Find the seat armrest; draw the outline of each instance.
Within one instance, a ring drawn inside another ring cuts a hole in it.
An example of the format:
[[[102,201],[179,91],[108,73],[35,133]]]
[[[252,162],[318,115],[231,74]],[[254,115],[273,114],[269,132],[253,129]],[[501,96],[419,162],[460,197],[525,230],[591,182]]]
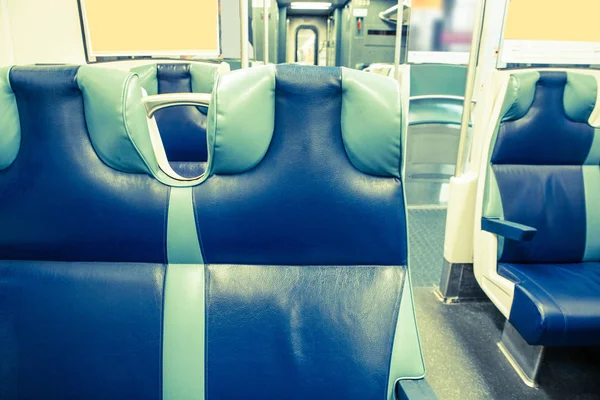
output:
[[[396,400],[438,400],[437,396],[432,389],[425,379],[421,379],[417,380],[401,380],[397,382],[396,387]]]
[[[529,226],[509,221],[496,218],[487,218],[483,217],[481,223],[481,229],[488,232],[513,240],[520,241],[528,241],[532,240],[536,233],[537,229]]]

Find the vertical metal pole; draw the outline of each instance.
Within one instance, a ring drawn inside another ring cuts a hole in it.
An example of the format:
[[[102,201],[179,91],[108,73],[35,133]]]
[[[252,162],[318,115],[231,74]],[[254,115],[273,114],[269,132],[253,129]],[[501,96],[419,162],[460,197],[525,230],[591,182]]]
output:
[[[475,82],[478,60],[479,52],[481,44],[481,36],[483,28],[486,0],[479,0],[472,40],[470,51],[466,85],[463,107],[463,112],[461,122],[461,128],[456,167],[455,172],[455,177],[459,177],[463,174],[465,160],[467,156],[465,153],[469,132],[469,126],[471,117],[472,105],[472,100],[475,87]]]
[[[240,48],[241,68],[243,69],[249,67],[248,48],[248,44],[249,42],[248,37],[249,33],[248,24],[248,0],[239,0],[240,20]]]
[[[268,0],[263,0],[263,15],[264,37],[263,60],[265,65],[269,63],[269,13]]]
[[[328,17],[327,20],[326,39],[326,65],[329,66],[330,56],[330,41],[331,31],[330,33],[331,27],[331,17]]]
[[[395,50],[394,67],[394,78],[398,81],[400,77],[399,70],[399,61],[401,54],[401,48],[403,29],[403,0],[398,0],[397,9],[396,34]]]

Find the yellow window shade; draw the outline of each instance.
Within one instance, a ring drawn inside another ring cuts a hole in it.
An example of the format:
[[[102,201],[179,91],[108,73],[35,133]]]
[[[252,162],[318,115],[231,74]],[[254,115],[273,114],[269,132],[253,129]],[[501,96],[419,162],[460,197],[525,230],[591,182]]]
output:
[[[216,56],[220,55],[219,40],[219,0],[80,0],[81,10],[89,56],[150,55],[189,55]]]
[[[584,42],[600,42],[600,31],[598,27],[598,19],[600,15],[600,2],[595,0],[571,0],[567,1],[561,0],[510,0],[504,33],[504,39],[513,40],[530,40]]]

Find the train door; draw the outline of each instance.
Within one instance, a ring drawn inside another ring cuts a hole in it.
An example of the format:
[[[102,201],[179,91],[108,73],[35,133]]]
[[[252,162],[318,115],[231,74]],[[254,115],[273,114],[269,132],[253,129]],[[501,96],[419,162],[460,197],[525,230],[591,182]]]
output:
[[[323,16],[312,16],[308,17],[302,16],[290,16],[287,25],[287,62],[308,65],[327,65],[328,42],[327,17]]]

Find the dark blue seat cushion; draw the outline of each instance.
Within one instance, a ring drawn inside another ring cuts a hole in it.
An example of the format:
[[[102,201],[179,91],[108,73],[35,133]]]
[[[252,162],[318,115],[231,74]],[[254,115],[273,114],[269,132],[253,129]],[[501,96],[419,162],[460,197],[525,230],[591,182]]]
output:
[[[207,270],[206,303],[206,363],[207,399],[239,399],[240,392],[232,389],[232,378],[247,399],[283,399],[294,400],[317,399],[381,400],[386,398],[390,368],[390,358],[403,283],[406,271],[405,267],[363,266],[336,267],[332,266],[280,266],[208,265]]]
[[[40,261],[0,261],[0,399],[162,399],[162,316],[163,288],[166,266],[159,264],[44,262]]]
[[[600,346],[600,262],[586,262],[573,264],[520,264],[498,263],[498,273],[515,283],[515,291],[509,320],[530,345],[563,346]]]
[[[169,189],[148,175],[123,173],[107,166],[97,155],[90,140],[85,118],[83,98],[76,79],[78,66],[68,67],[15,67],[11,70],[10,79],[18,107],[21,127],[21,140],[19,152],[14,162],[0,174],[0,259],[17,260],[152,262],[166,263],[166,224]]]
[[[206,111],[194,106],[178,106],[159,110],[155,115],[156,120],[167,156],[169,161],[202,162],[207,162],[207,149],[206,134],[207,122]],[[157,70],[158,94],[172,93],[192,93],[192,84],[189,64],[158,64]]]

